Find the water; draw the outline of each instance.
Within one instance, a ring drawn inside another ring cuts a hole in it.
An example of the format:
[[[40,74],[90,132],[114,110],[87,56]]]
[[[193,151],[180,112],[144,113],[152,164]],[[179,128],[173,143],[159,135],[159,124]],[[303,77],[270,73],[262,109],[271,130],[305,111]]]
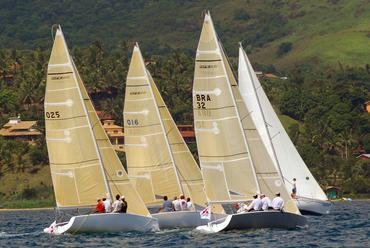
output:
[[[209,234],[200,233],[190,229],[182,229],[166,230],[155,233],[122,233],[86,234],[53,236],[43,233],[43,228],[48,227],[54,219],[54,210],[14,211],[0,212],[0,247],[74,247],[172,247],[288,247],[370,247],[370,201],[354,201],[350,202],[334,202],[331,215],[321,216],[308,216],[308,228],[294,230],[272,229],[265,229],[241,231],[232,231],[223,233]]]

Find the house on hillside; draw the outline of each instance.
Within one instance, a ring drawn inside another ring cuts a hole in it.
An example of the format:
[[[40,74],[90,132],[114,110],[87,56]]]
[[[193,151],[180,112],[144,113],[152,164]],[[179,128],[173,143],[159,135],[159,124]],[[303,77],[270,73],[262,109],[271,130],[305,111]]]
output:
[[[103,127],[108,136],[110,140],[112,145],[114,146],[115,150],[120,151],[124,151],[124,136],[123,127],[120,126],[115,124],[115,121],[111,119],[107,119],[109,120],[103,120]]]
[[[42,133],[38,130],[36,128],[37,121],[22,121],[20,117],[16,117],[9,118],[9,122],[4,125],[0,130],[0,136],[2,136],[6,139],[12,140],[18,139],[29,142],[31,144],[33,144],[38,137],[42,135]]]
[[[179,124],[177,126],[180,132],[186,143],[194,143],[195,141],[195,134],[194,129],[192,125],[183,125]]]
[[[115,124],[115,120],[109,115],[106,114],[102,111],[97,111],[97,113],[103,125],[103,127],[109,138],[115,150],[120,151],[125,151],[124,146],[125,141],[124,132],[124,128],[121,126]],[[194,129],[192,125],[177,125],[178,128],[182,136],[187,143],[194,143],[195,141],[195,134]]]
[[[370,113],[370,101],[366,101],[368,102],[365,102],[364,107],[365,107],[365,111],[368,113]]]
[[[362,154],[356,157],[357,158],[363,160],[370,160],[370,154]]]

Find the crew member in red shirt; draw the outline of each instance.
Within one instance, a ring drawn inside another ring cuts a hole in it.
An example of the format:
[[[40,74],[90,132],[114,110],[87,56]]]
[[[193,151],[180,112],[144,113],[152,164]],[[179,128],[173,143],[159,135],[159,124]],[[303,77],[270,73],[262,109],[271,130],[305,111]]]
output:
[[[98,198],[97,203],[95,210],[95,213],[104,213],[105,211],[104,205],[102,200],[100,198],[99,200]]]

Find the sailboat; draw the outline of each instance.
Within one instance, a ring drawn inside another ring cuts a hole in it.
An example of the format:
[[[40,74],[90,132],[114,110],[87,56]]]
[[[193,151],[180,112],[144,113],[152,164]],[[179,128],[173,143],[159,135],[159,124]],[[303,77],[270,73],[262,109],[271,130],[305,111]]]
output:
[[[280,121],[266,95],[257,77],[245,52],[241,44],[239,50],[239,66],[238,70],[239,84],[239,89],[246,104],[247,105],[257,129],[276,167],[280,170],[286,187],[289,192],[293,187],[293,179],[295,179],[298,185],[298,190],[295,197],[298,207],[302,214],[328,214],[332,205],[323,191],[307,167]]]
[[[60,26],[56,28],[54,43],[49,61],[44,105],[45,111],[45,118],[46,140],[49,155],[50,167],[56,202],[58,210],[78,209],[80,212],[84,209],[91,209],[95,206],[97,198],[106,197],[112,199],[117,194],[124,195],[129,203],[127,213],[118,213],[80,214],[73,216],[67,222],[55,222],[43,231],[54,234],[71,233],[100,232],[147,231],[159,231],[157,220],[151,216],[144,203],[131,183],[100,122],[74,63],[69,53],[65,39]]]
[[[231,213],[225,218],[210,222],[206,225],[197,227],[198,230],[213,232],[225,231],[232,229],[267,228],[273,227],[284,228],[293,228],[306,225],[306,218],[300,214],[295,202],[290,196],[283,183],[281,176],[274,165],[258,133],[248,110],[241,96],[230,66],[219,41],[209,12],[206,12],[196,54],[193,91],[194,124],[201,169],[207,194],[211,203],[228,203],[248,201],[257,193],[262,193],[271,198],[278,190],[285,202],[284,211],[261,211],[237,213]]]
[[[207,199],[200,170],[178,129],[149,72],[146,68],[141,52],[137,43],[134,47],[127,78],[124,106],[124,116],[125,146],[128,174],[145,203],[149,206],[157,206],[163,204],[163,196],[173,197],[182,194],[190,198],[195,205],[197,210],[204,209]],[[175,211],[171,212],[165,212],[153,213],[152,216],[158,219],[160,228],[181,227],[194,227],[206,223],[207,219],[201,219],[198,211]]]

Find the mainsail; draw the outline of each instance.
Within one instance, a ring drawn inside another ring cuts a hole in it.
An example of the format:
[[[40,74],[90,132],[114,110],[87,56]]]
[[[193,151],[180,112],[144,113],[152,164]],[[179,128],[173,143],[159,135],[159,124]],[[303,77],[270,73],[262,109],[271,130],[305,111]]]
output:
[[[270,196],[279,191],[285,201],[285,210],[294,213],[299,213],[295,203],[291,199],[258,133],[248,110],[240,94],[235,78],[216,34],[210,14],[206,13],[198,46],[196,57],[193,92],[194,120],[199,157],[207,194],[211,201],[249,200],[255,193],[263,193]]]
[[[191,197],[192,201],[198,205],[204,206],[207,201],[200,171],[194,159],[182,137],[149,72],[147,71],[138,45],[136,44],[134,48],[126,84],[126,93],[124,107],[125,135],[126,153],[129,174],[132,178],[144,200],[148,204],[154,204],[158,199],[162,201],[162,197],[166,195],[170,197],[177,196],[181,193]]]
[[[117,193],[125,195],[132,207],[129,206],[128,212],[143,215],[149,215],[148,210],[129,181],[127,176],[103,129],[68,50],[61,28],[59,27],[56,31],[54,43],[49,61],[45,100],[45,116],[46,138],[49,156],[51,172],[56,200],[58,207],[75,207],[90,206],[96,204],[96,198],[111,197]]]
[[[298,196],[323,200],[327,200],[327,197],[309,170],[289,137],[275,112],[258,79],[242,46],[240,44],[239,51],[239,89],[246,104],[251,112],[251,116],[266,147],[276,167],[281,170],[287,190],[290,191],[292,188],[292,179],[296,178],[299,185]]]

